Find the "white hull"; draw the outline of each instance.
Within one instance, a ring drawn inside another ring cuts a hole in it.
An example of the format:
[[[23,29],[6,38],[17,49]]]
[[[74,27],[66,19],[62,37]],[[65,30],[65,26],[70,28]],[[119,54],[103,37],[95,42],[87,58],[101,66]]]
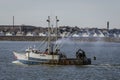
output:
[[[51,60],[53,60],[58,61],[59,59],[59,55],[55,55],[43,54],[37,54],[32,52],[28,53],[23,53],[13,52],[17,60],[18,60],[23,63],[28,64],[35,64],[46,63],[50,61]]]

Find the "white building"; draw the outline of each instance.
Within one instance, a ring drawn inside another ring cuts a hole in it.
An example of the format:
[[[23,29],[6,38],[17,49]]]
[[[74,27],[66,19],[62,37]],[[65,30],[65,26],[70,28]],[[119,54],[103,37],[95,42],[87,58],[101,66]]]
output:
[[[83,32],[82,37],[89,37],[89,34],[88,33],[84,33]]]
[[[52,33],[51,36],[56,36],[56,34]]]
[[[59,35],[62,37],[69,37],[70,36],[70,32],[63,32],[63,33]]]
[[[120,34],[117,34],[115,33],[113,34],[115,38],[120,37]]]
[[[105,37],[103,33],[99,30],[99,33],[101,33],[97,36],[100,37]]]
[[[103,31],[104,37],[109,37],[109,35],[108,31]]]
[[[32,36],[34,35],[30,32],[29,32],[25,35],[28,36]]]
[[[24,32],[22,32],[18,31],[16,34],[16,36],[23,36]]]
[[[95,33],[94,32],[93,37],[98,37],[98,35],[99,34]]]
[[[4,35],[9,36],[14,36],[14,32],[6,32],[6,34]]]
[[[75,33],[75,34],[72,35],[72,37],[81,37],[79,35]]]
[[[102,33],[97,36],[99,37],[105,37]]]
[[[47,35],[43,33],[40,33],[37,35],[42,36],[47,36]]]
[[[120,34],[118,36],[120,39]]]

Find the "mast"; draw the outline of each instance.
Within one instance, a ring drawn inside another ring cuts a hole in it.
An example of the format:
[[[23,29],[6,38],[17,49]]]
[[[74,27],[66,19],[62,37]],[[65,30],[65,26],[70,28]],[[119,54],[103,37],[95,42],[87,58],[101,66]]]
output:
[[[58,39],[58,23],[59,21],[56,15],[56,26],[55,30],[56,38],[56,42]],[[58,48],[58,45],[56,43],[56,47],[55,50],[59,49]]]
[[[48,54],[50,54],[50,44],[51,40],[50,29],[50,17],[49,15],[47,20],[48,24]]]
[[[56,41],[58,38],[58,24],[59,20],[57,19],[57,15],[56,18]]]

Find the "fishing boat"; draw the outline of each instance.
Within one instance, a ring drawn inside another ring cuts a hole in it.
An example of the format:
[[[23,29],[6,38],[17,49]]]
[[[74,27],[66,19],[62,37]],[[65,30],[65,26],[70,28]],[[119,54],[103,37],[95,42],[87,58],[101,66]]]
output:
[[[76,52],[76,58],[67,58],[67,56],[61,52],[59,48],[57,47],[55,47],[55,50],[53,46],[54,46],[52,42],[51,43],[51,38],[50,33],[51,35],[50,26],[50,16],[48,16],[48,21],[47,19],[48,25],[48,34],[47,49],[46,47],[45,51],[41,51],[34,48],[32,48],[30,47],[25,50],[25,52],[21,53],[23,52],[18,52],[14,51],[13,53],[15,57],[17,60],[18,61],[24,64],[48,64],[63,65],[82,65],[91,64],[91,59],[86,57],[85,53],[81,49]],[[56,18],[56,26],[57,26],[57,22],[60,20],[57,19],[57,15]],[[57,32],[57,29],[56,27],[56,29]],[[56,33],[58,32],[55,33],[58,34]]]

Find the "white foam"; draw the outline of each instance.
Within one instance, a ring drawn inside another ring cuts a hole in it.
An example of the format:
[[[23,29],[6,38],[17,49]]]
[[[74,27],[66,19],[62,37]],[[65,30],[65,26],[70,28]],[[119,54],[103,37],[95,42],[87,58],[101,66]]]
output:
[[[22,64],[24,63],[19,62],[21,61],[15,60],[17,61],[12,61],[12,63],[17,64],[23,65]]]

